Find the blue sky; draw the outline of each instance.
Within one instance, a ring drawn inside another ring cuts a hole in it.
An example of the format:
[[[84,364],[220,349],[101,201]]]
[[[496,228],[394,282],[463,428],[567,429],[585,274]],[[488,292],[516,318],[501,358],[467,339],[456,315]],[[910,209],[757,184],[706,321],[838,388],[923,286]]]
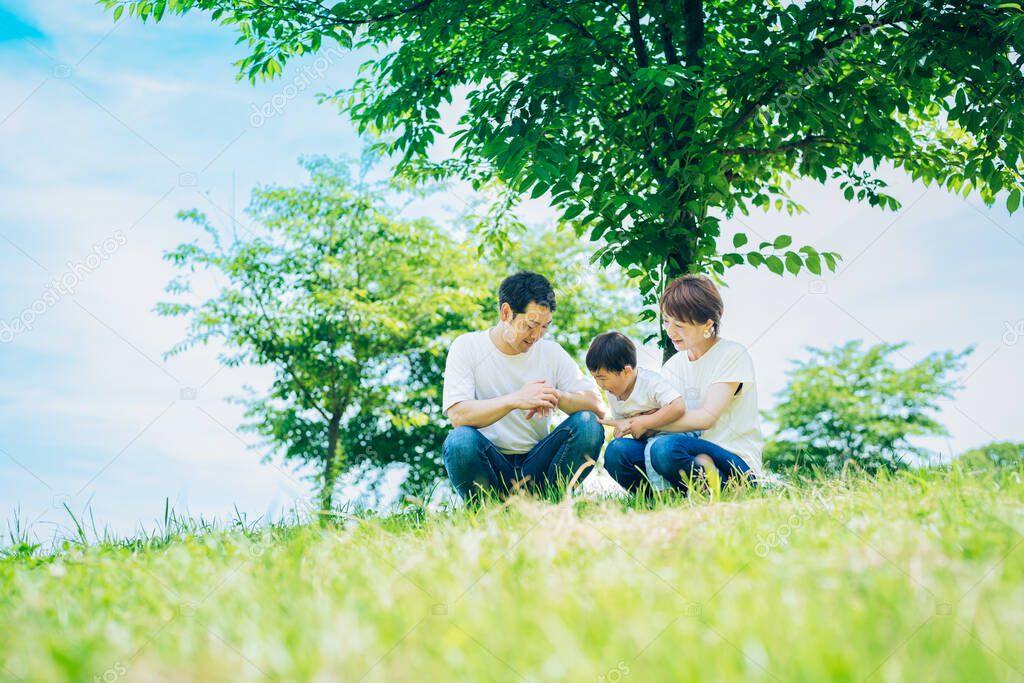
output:
[[[160,518],[165,497],[180,510],[208,516],[230,517],[235,507],[251,515],[277,516],[308,495],[308,486],[287,469],[261,462],[249,436],[236,433],[241,410],[225,401],[245,384],[265,385],[268,375],[259,369],[220,369],[214,348],[197,350],[164,362],[160,355],[182,337],[183,322],[158,318],[152,311],[174,271],[160,259],[163,251],[197,236],[193,227],[175,220],[176,211],[198,206],[223,226],[257,183],[300,183],[299,155],[359,153],[355,130],[329,106],[316,105],[314,94],[350,84],[360,59],[348,53],[293,63],[280,80],[256,87],[236,80],[232,62],[245,55],[232,34],[197,15],[154,24],[118,23],[90,4],[66,0],[38,3],[0,1],[0,342],[0,515],[3,527],[18,513],[43,539],[68,523],[64,502],[77,512],[90,502],[97,525],[125,533]],[[1001,208],[924,187],[891,172],[892,192],[905,203],[898,214],[846,203],[836,188],[802,183],[793,192],[810,210],[804,216],[757,215],[727,224],[726,238],[736,229],[769,239],[780,233],[847,257],[838,274],[777,278],[762,270],[736,269],[730,273],[723,333],[750,345],[759,373],[761,405],[767,408],[784,382],[789,359],[805,356],[804,347],[836,345],[850,339],[909,341],[904,360],[915,360],[932,351],[977,346],[962,377],[966,388],[942,412],[952,436],[929,444],[948,454],[995,439],[1024,439],[1015,397],[1024,376],[1024,223]],[[462,188],[410,210],[448,220],[468,195]],[[541,200],[522,207],[527,221],[549,222],[553,214]],[[28,315],[32,328],[5,338],[3,324]],[[265,121],[253,113],[273,101],[283,105]],[[71,285],[56,297],[51,282],[63,278]],[[304,72],[311,84],[288,90]]]

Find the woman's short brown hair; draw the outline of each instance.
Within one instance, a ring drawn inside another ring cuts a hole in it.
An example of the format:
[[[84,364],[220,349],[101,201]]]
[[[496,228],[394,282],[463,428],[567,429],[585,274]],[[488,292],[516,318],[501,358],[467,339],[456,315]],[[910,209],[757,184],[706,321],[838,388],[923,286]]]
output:
[[[668,283],[661,298],[660,305],[661,311],[675,319],[697,325],[703,324],[709,320],[714,322],[713,334],[718,334],[724,307],[722,299],[715,284],[707,276],[690,274],[677,278]]]

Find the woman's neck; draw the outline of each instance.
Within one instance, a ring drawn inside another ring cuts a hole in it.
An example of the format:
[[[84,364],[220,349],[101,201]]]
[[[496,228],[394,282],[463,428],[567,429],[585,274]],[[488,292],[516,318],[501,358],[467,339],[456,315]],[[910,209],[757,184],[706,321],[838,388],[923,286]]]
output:
[[[697,346],[692,347],[686,350],[690,361],[696,361],[704,355],[719,341],[719,337],[716,335],[708,339],[704,340]]]

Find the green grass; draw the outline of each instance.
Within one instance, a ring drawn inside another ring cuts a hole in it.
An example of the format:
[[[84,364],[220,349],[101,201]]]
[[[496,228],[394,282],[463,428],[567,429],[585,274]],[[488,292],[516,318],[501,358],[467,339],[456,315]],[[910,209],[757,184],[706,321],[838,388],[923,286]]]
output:
[[[0,565],[0,679],[34,681],[406,681],[581,681],[752,680],[1006,681],[1024,679],[1024,553],[1024,490],[1020,470],[937,469],[886,477],[809,482],[777,489],[725,494],[720,500],[665,498],[653,502],[612,500],[552,502],[520,497],[478,510],[344,519],[326,526],[312,524],[219,530],[180,519],[152,537],[87,544],[87,533],[51,555],[12,543]]]

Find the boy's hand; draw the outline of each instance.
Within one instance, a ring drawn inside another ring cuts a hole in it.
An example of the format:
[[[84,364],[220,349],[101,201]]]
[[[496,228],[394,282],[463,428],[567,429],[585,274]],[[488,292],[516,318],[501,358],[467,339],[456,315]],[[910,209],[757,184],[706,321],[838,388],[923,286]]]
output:
[[[637,438],[641,432],[637,430],[637,418],[628,418],[624,419],[599,419],[599,422],[604,425],[613,427],[614,431],[613,438],[620,438],[626,436],[630,436]]]

